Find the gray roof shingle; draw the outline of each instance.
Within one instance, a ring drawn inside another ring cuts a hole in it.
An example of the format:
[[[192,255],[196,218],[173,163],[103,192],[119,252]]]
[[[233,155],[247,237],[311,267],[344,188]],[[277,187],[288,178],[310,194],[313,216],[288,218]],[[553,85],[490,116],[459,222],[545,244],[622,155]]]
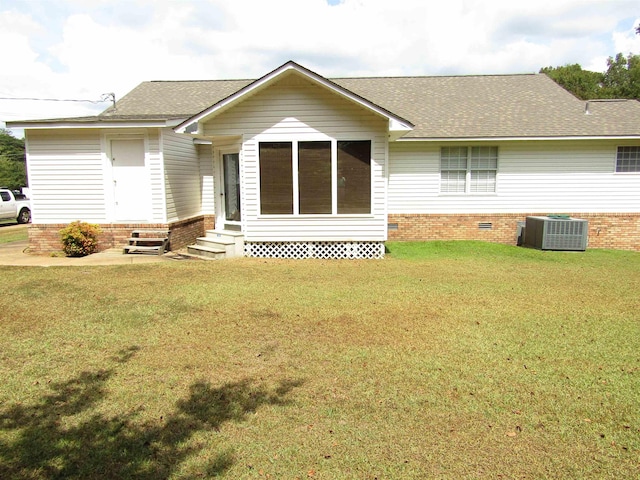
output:
[[[209,81],[155,81],[143,82],[116,102],[117,109],[115,110],[111,107],[104,111],[100,116],[160,115],[169,118],[188,118],[202,111],[223,99],[231,95],[254,81],[252,80],[213,80]]]
[[[477,138],[619,136],[640,136],[640,102],[635,100],[603,101],[589,101],[589,114],[585,114],[585,102],[576,98],[543,74],[521,74],[515,75],[343,78],[330,79],[336,84],[413,123],[415,128],[402,138],[430,138],[434,139]],[[188,118],[206,109],[250,84],[253,80],[214,80],[210,81],[157,81],[143,82],[117,102],[117,111],[110,107],[97,117],[96,121],[144,118],[171,119]]]
[[[585,115],[585,102],[576,98],[545,75],[539,74],[470,76],[351,79],[339,79],[335,82],[413,122],[417,128],[404,137],[433,138],[535,137],[640,135],[640,102],[633,100],[610,102],[590,101],[590,115]]]

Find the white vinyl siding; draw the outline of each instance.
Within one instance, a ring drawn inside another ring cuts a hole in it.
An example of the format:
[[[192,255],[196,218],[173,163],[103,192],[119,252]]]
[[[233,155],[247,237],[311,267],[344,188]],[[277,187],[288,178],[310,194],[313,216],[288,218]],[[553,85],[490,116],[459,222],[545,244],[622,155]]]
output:
[[[197,145],[197,152],[199,161],[200,177],[200,185],[202,200],[202,214],[215,214],[215,200],[214,189],[215,185],[214,178],[214,166],[212,146],[210,145]]]
[[[293,77],[285,78],[214,118],[204,125],[204,134],[209,135],[243,135],[240,165],[243,182],[243,229],[246,241],[366,241],[386,239],[385,167],[388,120],[347,101],[333,93],[308,81]],[[258,142],[286,142],[299,141],[356,140],[370,140],[372,149],[372,209],[370,214],[356,215],[298,215],[294,217],[283,215],[260,215]]]
[[[164,178],[164,168],[163,159],[160,148],[161,134],[159,129],[155,128],[150,128],[146,130],[147,148],[146,156],[150,178],[151,200],[151,206],[152,212],[150,220],[153,223],[160,223],[166,221],[166,208]]]
[[[162,157],[159,152],[158,129],[111,129],[27,130],[27,156],[33,223],[67,223],[78,219],[94,223],[112,223],[114,219],[114,198],[112,168],[108,153],[111,140],[136,138],[145,142],[145,163],[149,175],[151,215],[150,222],[164,222],[165,213]]]
[[[200,169],[200,159],[192,138],[188,136],[177,134],[165,128],[162,132],[162,141],[165,172],[165,180],[167,215],[167,221],[171,222],[186,219],[200,214],[202,210],[202,185]]]
[[[105,180],[100,131],[94,130],[27,130],[27,168],[31,194],[32,222],[37,223],[67,223],[78,219],[95,223],[107,221],[107,210],[105,204]]]
[[[499,161],[496,181],[499,185],[495,193],[486,195],[444,194],[440,193],[440,160],[441,144],[426,142],[396,142],[390,144],[388,203],[389,213],[428,213],[441,214],[488,213],[619,212],[640,212],[640,176],[615,174],[615,168],[618,143],[611,141],[594,141],[518,141],[498,143]]]

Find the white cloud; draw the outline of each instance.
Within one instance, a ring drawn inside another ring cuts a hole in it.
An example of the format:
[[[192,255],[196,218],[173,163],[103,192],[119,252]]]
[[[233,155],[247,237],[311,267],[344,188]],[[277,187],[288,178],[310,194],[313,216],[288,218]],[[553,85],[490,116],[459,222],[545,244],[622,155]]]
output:
[[[34,22],[29,15],[13,12],[0,12],[0,44],[4,45],[2,60],[3,72],[0,82],[0,97],[64,98],[68,94],[73,94],[76,89],[65,76],[55,72],[42,60],[41,55],[32,48],[27,32],[33,35],[41,32],[43,27]],[[5,100],[0,100],[0,118],[7,121],[43,117],[49,112],[56,116],[79,115],[90,114],[93,110],[88,106],[76,103]]]
[[[613,40],[615,47],[615,53],[620,52],[626,55],[630,53],[638,54],[640,51],[640,35],[636,34],[635,28],[631,28],[624,31],[617,31],[613,33]],[[639,22],[637,19],[635,25],[637,26]]]
[[[620,51],[640,53],[640,38],[631,27],[638,14],[635,1],[540,0],[532,3],[507,0],[448,0],[440,3],[421,0],[344,0],[333,6],[325,0],[198,0],[190,1],[146,0],[128,1],[108,0],[60,0],[48,21],[46,8],[54,9],[53,2],[38,2],[38,9],[28,8],[32,3],[19,3],[11,10],[0,5],[0,41],[5,47],[3,62],[5,72],[0,79],[0,96],[20,96],[98,99],[102,93],[115,92],[118,99],[142,80],[159,79],[258,78],[290,58],[325,76],[471,74],[534,72],[540,68],[578,62],[586,68],[604,70],[607,57]],[[51,117],[92,114],[100,110],[90,105],[40,102],[23,103],[0,101],[0,119]]]

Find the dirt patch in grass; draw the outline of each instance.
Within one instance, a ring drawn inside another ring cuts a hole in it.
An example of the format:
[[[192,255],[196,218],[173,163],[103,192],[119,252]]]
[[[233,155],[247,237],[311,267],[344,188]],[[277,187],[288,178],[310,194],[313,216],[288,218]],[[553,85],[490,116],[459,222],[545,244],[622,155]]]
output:
[[[162,264],[83,268],[2,268],[14,281],[0,287],[0,375],[0,478],[186,478],[219,476],[225,478],[633,478],[639,474],[640,326],[637,320],[640,255],[620,252],[553,253],[479,245],[448,244],[410,247],[422,253],[398,258],[393,249],[385,261],[293,261],[246,259],[229,262],[167,262]]]

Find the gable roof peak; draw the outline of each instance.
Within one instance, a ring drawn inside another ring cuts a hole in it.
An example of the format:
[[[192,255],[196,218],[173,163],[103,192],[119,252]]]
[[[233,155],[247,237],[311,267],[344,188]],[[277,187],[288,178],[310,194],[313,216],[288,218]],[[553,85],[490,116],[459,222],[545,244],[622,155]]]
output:
[[[272,84],[289,71],[293,71],[319,85],[346,99],[355,103],[389,120],[390,129],[405,132],[412,130],[414,126],[411,122],[395,114],[340,85],[308,69],[293,61],[290,60],[258,79],[250,83],[232,94],[186,120],[175,128],[178,133],[196,132],[200,130],[200,124],[213,116],[218,114],[250,95],[254,94]]]

